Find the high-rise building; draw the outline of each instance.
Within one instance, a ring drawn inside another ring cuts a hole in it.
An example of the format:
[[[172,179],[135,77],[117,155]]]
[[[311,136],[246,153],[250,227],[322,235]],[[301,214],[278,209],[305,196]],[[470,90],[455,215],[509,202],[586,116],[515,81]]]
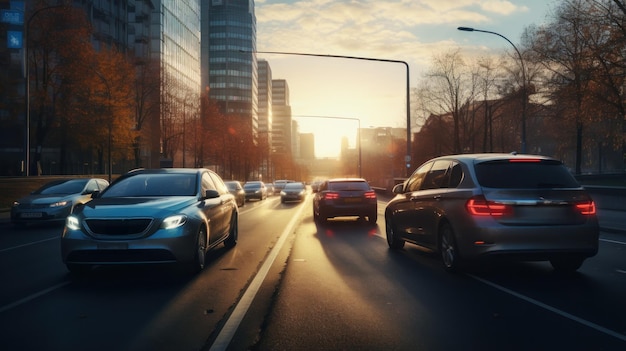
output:
[[[163,126],[163,119],[175,118],[185,118],[185,111],[188,103],[199,100],[201,88],[201,68],[200,64],[201,56],[200,38],[201,26],[201,7],[200,0],[153,0],[149,3],[152,5],[149,53],[150,61],[158,61],[161,88],[159,120]],[[173,135],[167,135],[160,129],[160,153],[166,163],[160,165],[173,165],[174,151],[165,141]],[[183,145],[182,156],[183,164],[185,151]],[[170,111],[176,111],[172,115]],[[157,126],[153,124],[153,130]]]
[[[269,63],[265,60],[258,60],[258,127],[260,155],[261,157],[261,174],[267,179],[271,179],[273,175],[271,166],[272,142],[272,122],[273,118],[272,101],[272,72]]]
[[[273,116],[272,123],[272,149],[274,153],[291,155],[291,146],[292,114],[289,99],[289,88],[286,80],[282,79],[274,79],[272,82],[272,112]]]
[[[203,41],[208,38],[206,46],[203,42],[202,65],[204,70],[208,70],[208,74],[203,74],[203,86],[208,86],[210,98],[216,100],[222,112],[229,116],[247,119],[250,123],[253,137],[256,141],[258,134],[257,62],[256,57],[256,18],[254,10],[254,0],[202,0],[203,9],[202,23]]]

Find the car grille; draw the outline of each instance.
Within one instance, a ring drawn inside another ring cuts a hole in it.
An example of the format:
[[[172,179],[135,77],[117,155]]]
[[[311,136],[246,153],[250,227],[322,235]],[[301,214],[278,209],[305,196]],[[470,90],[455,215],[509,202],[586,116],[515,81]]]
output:
[[[85,222],[90,232],[99,235],[135,235],[140,234],[148,230],[152,222],[152,218],[134,218],[130,219],[87,219]]]

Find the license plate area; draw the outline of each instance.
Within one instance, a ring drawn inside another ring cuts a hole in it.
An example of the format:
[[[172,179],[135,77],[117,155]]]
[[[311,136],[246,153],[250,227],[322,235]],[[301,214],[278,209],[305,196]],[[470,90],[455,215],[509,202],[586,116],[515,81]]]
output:
[[[97,244],[97,248],[100,250],[127,250],[128,248],[128,243],[108,243],[102,242]]]
[[[26,218],[30,219],[35,218],[41,218],[43,217],[43,213],[39,212],[23,212],[25,213],[21,213],[20,216],[22,218]]]

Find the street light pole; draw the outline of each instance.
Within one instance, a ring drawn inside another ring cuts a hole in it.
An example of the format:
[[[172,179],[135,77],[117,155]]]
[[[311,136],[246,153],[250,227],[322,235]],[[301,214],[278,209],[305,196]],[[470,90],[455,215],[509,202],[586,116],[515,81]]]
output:
[[[29,54],[28,42],[29,36],[30,25],[32,21],[36,16],[38,14],[46,10],[57,8],[65,7],[65,5],[55,5],[41,8],[33,12],[29,17],[26,23],[23,41],[24,49],[24,56],[23,61],[24,67],[25,89],[25,146],[24,144],[25,152],[25,176],[30,176],[30,79],[29,74],[30,74],[28,58]]]
[[[406,69],[406,153],[405,157],[406,169],[406,176],[409,176],[411,157],[411,129],[410,106],[410,77],[409,66],[406,61],[387,59],[383,59],[364,57],[337,55],[322,54],[302,53],[290,52],[268,51],[257,51],[239,50],[243,53],[250,53],[273,54],[286,55],[309,56],[314,57],[337,58],[360,60],[403,64]]]
[[[336,119],[349,120],[353,120],[358,122],[357,138],[358,148],[358,173],[359,177],[362,177],[362,163],[361,140],[361,128],[360,119],[356,118],[345,117],[323,116],[317,116],[299,115],[295,115],[294,118],[315,118]]]
[[[457,29],[461,31],[486,33],[496,35],[504,39],[513,47],[517,54],[519,59],[522,71],[522,80],[523,78],[522,87],[522,124],[521,147],[521,152],[524,153],[526,152],[526,115],[527,95],[526,76],[524,62],[522,55],[518,49],[508,38],[503,35],[496,32],[484,30],[477,29],[469,27],[458,27]]]

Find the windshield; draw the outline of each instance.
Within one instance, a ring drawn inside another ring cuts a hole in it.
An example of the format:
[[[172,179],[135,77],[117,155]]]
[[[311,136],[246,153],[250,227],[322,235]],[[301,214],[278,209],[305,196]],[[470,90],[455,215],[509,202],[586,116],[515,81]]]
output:
[[[82,192],[86,183],[90,180],[86,179],[79,179],[77,180],[66,180],[58,182],[50,183],[37,190],[32,194],[49,195],[62,195],[80,193]]]
[[[111,185],[102,195],[103,198],[118,197],[132,197],[155,196],[192,196],[196,195],[196,174],[170,174],[138,174],[124,179]]]
[[[300,190],[304,189],[304,185],[301,183],[289,183],[285,185],[284,190]]]
[[[261,188],[261,184],[259,183],[247,183],[244,185],[244,189],[257,189]]]
[[[475,167],[477,179],[481,186],[490,188],[521,189],[544,188],[575,188],[580,186],[577,181],[561,163],[557,161],[545,160],[538,162],[510,162],[507,160],[478,163]]]

